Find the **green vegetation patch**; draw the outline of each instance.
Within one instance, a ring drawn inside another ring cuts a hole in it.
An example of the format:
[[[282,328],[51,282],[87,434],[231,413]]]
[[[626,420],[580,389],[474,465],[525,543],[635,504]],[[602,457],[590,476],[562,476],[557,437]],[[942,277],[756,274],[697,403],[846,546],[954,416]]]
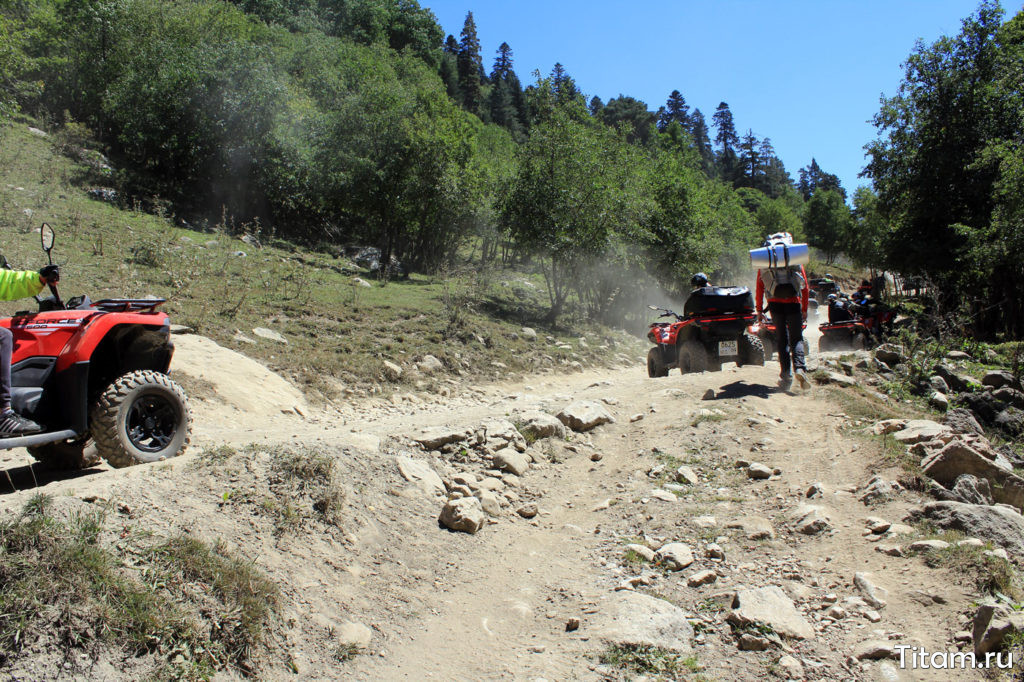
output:
[[[692,655],[686,656],[657,647],[636,645],[614,644],[601,653],[599,659],[601,663],[643,674],[669,675],[673,676],[684,675],[697,672],[700,668],[697,657]]]
[[[265,643],[275,607],[277,587],[250,563],[233,556],[218,542],[211,547],[196,538],[181,536],[153,545],[140,546],[132,535],[124,545],[107,545],[101,540],[106,514],[104,509],[71,512],[65,520],[50,512],[51,499],[38,494],[15,519],[0,523],[0,665],[6,665],[30,652],[50,649],[83,651],[95,661],[104,650],[114,649],[126,657],[153,656],[155,663],[154,677],[180,679],[209,679],[217,670],[234,669],[246,674],[252,672],[251,660]]]

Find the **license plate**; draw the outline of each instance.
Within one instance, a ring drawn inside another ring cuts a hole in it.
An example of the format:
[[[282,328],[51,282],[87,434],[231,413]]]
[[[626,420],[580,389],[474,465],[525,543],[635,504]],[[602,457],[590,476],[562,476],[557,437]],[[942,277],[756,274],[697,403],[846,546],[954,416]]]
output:
[[[737,341],[725,341],[719,342],[718,349],[718,356],[732,356],[737,355]]]

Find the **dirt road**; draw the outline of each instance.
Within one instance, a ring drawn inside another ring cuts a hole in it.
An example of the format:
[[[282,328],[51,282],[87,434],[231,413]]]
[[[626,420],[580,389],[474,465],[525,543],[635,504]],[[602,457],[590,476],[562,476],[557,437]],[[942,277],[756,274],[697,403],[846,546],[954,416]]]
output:
[[[194,445],[188,454],[170,462],[40,482],[47,494],[122,503],[130,520],[160,534],[183,530],[220,538],[265,570],[282,588],[282,641],[263,669],[266,678],[398,680],[580,680],[625,678],[633,673],[600,661],[608,649],[598,627],[623,582],[678,605],[696,625],[696,644],[683,672],[711,679],[936,679],[934,671],[901,671],[896,660],[851,659],[866,642],[924,646],[930,651],[950,651],[975,590],[915,557],[893,557],[876,550],[907,538],[865,530],[869,522],[899,525],[916,496],[907,490],[869,506],[858,499],[875,473],[890,481],[899,475],[831,391],[821,387],[787,394],[774,389],[777,367],[726,367],[722,372],[648,379],[640,362],[635,366],[458,389],[448,398],[424,396],[338,405],[323,409],[283,404],[255,416],[217,400],[197,403]],[[516,499],[537,504],[540,514],[528,521],[511,505],[474,536],[445,530],[436,521],[444,500],[413,487],[397,473],[396,454],[424,459],[446,479],[471,465],[416,449],[407,437],[433,425],[468,426],[535,408],[554,413],[577,398],[603,404],[617,420],[588,433],[533,443],[534,465],[522,476],[503,480]],[[280,445],[315,448],[336,456],[344,483],[345,506],[340,530],[311,527],[294,534],[274,534],[249,499],[266,487],[271,450]],[[814,632],[810,638],[771,640],[766,651],[738,651],[738,632],[725,622],[732,593],[739,589],[777,586]],[[668,542],[686,543],[696,560],[681,571],[665,571],[626,552],[629,542],[656,548]],[[0,462],[18,491],[0,496],[4,509],[18,509],[35,490],[23,452],[0,455]],[[356,626],[368,626],[369,647],[351,660],[338,661],[338,635]],[[799,505],[816,504],[824,527],[811,535],[799,531]],[[864,590],[853,585],[857,573],[865,574],[885,603],[864,604]],[[204,461],[204,453],[225,442],[237,449],[223,464]],[[765,480],[752,479],[737,460],[760,463],[777,471]],[[691,587],[687,580],[702,569],[714,572],[714,583]],[[677,467],[689,466],[698,480],[677,484]],[[812,484],[822,493],[812,500],[806,495]],[[566,632],[572,618],[580,619],[580,628]],[[714,543],[725,558],[711,558]]]

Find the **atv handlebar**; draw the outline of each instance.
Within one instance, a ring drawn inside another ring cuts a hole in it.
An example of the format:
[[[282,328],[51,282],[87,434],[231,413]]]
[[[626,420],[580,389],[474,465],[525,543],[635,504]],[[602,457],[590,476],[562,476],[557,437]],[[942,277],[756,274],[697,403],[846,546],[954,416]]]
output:
[[[661,308],[651,305],[646,306],[652,310],[657,311],[661,311],[661,313],[658,317],[660,318],[665,317],[675,317],[678,322],[686,318],[679,315],[673,311],[665,308]]]

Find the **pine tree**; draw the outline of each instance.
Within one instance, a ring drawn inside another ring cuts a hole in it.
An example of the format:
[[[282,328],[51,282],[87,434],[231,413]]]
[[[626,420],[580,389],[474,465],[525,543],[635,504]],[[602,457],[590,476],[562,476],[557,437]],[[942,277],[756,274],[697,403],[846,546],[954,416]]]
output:
[[[507,42],[502,42],[498,49],[491,75],[492,83],[501,80],[505,80],[513,70],[513,54],[511,49]]]
[[[755,187],[758,174],[760,169],[761,159],[759,148],[759,141],[749,128],[740,142],[739,147],[740,172],[737,181],[737,186]]]
[[[590,101],[588,106],[591,116],[596,118],[600,116],[602,110],[604,109],[605,105],[601,98],[595,95]]]
[[[709,136],[709,130],[704,116],[699,109],[695,109],[690,117],[691,129],[691,134],[696,148],[700,156],[703,170],[709,177],[713,175],[715,170],[714,163],[715,159]]]
[[[465,109],[470,112],[479,115],[481,111],[482,98],[480,73],[482,68],[482,62],[480,54],[480,45],[472,12],[468,12],[465,21],[460,40],[457,59],[459,88],[462,95],[462,102]]]
[[[713,123],[717,131],[715,140],[721,147],[718,158],[718,167],[719,177],[731,183],[735,178],[737,161],[735,148],[738,142],[738,137],[736,132],[732,114],[727,103],[720,102],[713,117]]]
[[[457,56],[459,49],[458,43],[456,40],[450,33],[446,39],[444,46],[444,52],[453,56]]]
[[[686,130],[690,130],[689,107],[686,103],[685,99],[678,90],[673,90],[666,103],[665,107],[659,109],[658,128],[660,132],[664,132],[672,122],[678,122]]]

